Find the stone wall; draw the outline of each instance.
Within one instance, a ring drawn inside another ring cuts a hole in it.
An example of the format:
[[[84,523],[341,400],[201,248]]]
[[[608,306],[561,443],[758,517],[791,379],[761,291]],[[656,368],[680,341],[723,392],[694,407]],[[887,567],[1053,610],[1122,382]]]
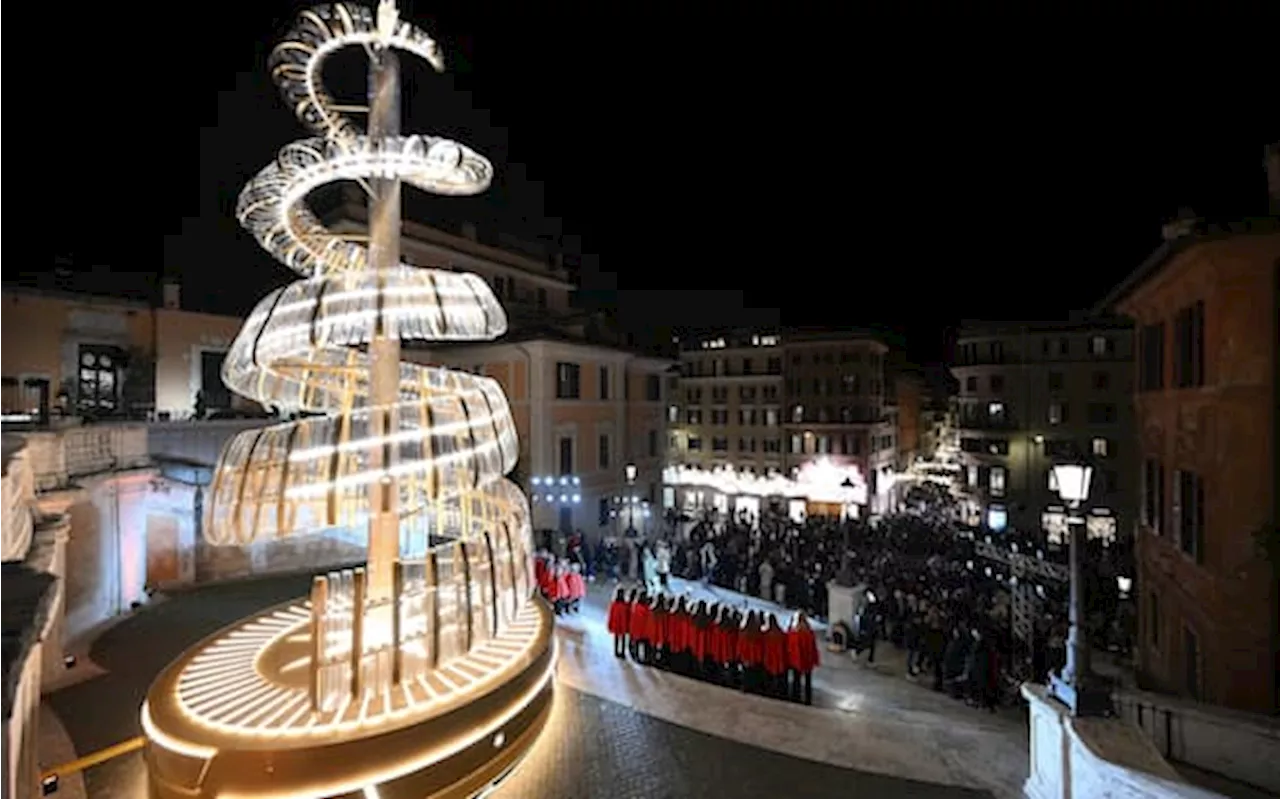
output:
[[[321,573],[337,567],[365,562],[367,556],[364,543],[355,543],[330,534],[314,534],[261,542],[246,547],[224,546],[213,546],[202,540],[196,542],[195,577],[197,582],[206,583],[280,574],[307,572]]]
[[[1275,793],[1280,795],[1280,719],[1236,712],[1182,701],[1175,698],[1135,691],[1122,691],[1114,697],[1119,716],[1143,731],[1157,749],[1170,759]]]

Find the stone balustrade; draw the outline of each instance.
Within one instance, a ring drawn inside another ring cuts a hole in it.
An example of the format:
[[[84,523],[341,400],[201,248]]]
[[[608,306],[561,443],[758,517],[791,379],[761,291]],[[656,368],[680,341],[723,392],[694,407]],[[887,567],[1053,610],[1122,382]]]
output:
[[[1112,697],[1119,716],[1141,730],[1166,759],[1181,763],[1280,795],[1280,719],[1271,718],[1203,705],[1172,697],[1125,689]]]
[[[31,546],[34,530],[34,517],[35,480],[25,442],[21,437],[5,435],[3,442],[2,504],[0,508],[2,528],[2,558],[4,562],[23,560]]]
[[[146,466],[150,460],[146,426],[139,424],[96,424],[51,431],[39,431],[22,434],[25,439],[37,490],[46,491],[67,487],[75,478],[111,471]]]
[[[1045,686],[1024,682],[1021,692],[1030,705],[1030,773],[1023,791],[1029,799],[1074,799],[1078,797],[1108,797],[1112,799],[1220,799],[1219,795],[1186,782],[1162,756],[1147,737],[1137,727],[1121,718],[1072,718],[1065,706],[1048,696]]]

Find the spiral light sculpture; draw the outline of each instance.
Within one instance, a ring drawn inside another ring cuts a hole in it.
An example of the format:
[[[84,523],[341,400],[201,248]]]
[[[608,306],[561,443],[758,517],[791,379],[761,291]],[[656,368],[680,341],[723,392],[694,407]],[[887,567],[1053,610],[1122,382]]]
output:
[[[376,19],[367,8],[341,3],[307,9],[269,58],[270,71],[283,96],[314,137],[288,144],[243,189],[236,210],[239,221],[271,255],[302,277],[259,302],[233,343],[222,370],[228,388],[263,405],[305,418],[240,433],[226,444],[215,471],[203,529],[209,544],[236,546],[367,523],[370,531],[369,567],[315,578],[310,601],[291,602],[240,622],[189,650],[156,679],[141,712],[153,796],[327,797],[370,792],[384,798],[474,794],[511,768],[534,741],[548,714],[554,658],[550,614],[533,589],[531,518],[524,494],[504,476],[516,465],[518,443],[509,403],[496,380],[439,367],[398,362],[399,341],[484,341],[506,332],[506,314],[487,284],[476,275],[397,263],[399,182],[442,195],[483,192],[493,177],[490,162],[460,144],[429,135],[366,135],[324,89],[320,76],[327,56],[346,46],[366,47],[371,59],[370,128],[387,122],[386,92],[398,90],[398,69],[385,53],[405,51],[443,70],[439,47],[426,33],[399,19],[393,3],[383,0]],[[312,190],[337,180],[358,181],[375,199],[367,238],[327,230],[305,201]],[[388,208],[398,216],[394,227],[386,224]]]

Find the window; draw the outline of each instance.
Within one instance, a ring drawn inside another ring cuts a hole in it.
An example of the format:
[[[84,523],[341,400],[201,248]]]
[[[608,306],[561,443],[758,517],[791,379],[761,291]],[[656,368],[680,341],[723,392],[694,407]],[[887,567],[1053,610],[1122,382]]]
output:
[[[1056,494],[1059,490],[1056,475],[1053,469],[1051,468],[1047,470],[1047,486],[1050,491]]]
[[[556,374],[556,399],[580,399],[580,365],[566,362],[558,362]]]
[[[603,365],[599,367],[599,400],[610,400],[610,371],[608,367]]]
[[[1149,613],[1148,617],[1149,635],[1150,643],[1152,647],[1158,647],[1160,643],[1161,621],[1159,598],[1157,593],[1152,591],[1149,596]]]
[[[701,389],[688,389],[686,392],[686,402],[689,404],[697,404],[701,402]]]
[[[739,408],[739,426],[755,426],[757,423],[757,410],[754,408]]]
[[[701,437],[696,436],[690,436],[688,439],[687,449],[691,451],[701,451],[702,447]]]
[[[712,403],[723,404],[728,402],[728,387],[712,387]]]
[[[1205,520],[1204,505],[1205,495],[1203,478],[1194,472],[1178,470],[1176,476],[1173,514],[1178,526],[1178,541],[1180,549],[1201,564],[1204,560],[1204,524]]]
[[[678,423],[679,417],[679,407],[676,405],[670,405],[668,408],[668,424],[674,424]]]
[[[1064,387],[1064,375],[1060,372],[1050,372],[1048,375],[1048,387],[1049,391],[1061,391]]]
[[[1091,446],[1092,454],[1096,457],[1113,457],[1108,439],[1099,437],[1092,438]]]
[[[1005,382],[1003,375],[991,375],[989,378],[989,382],[990,390],[997,393],[1003,391]]]
[[[661,384],[659,376],[655,375],[647,375],[646,379],[645,400],[652,402],[657,402],[661,400]]]
[[[1070,343],[1068,338],[1063,337],[1058,339],[1058,355],[1064,357],[1069,355],[1070,351]]]
[[[1184,309],[1176,314],[1174,334],[1175,338],[1174,379],[1177,388],[1199,387],[1204,385],[1205,376],[1204,371],[1205,344],[1204,339],[1204,302],[1200,301]]]
[[[1201,656],[1198,641],[1198,635],[1188,625],[1184,629],[1184,668],[1185,690],[1192,699],[1199,699],[1201,693],[1200,682],[1201,666],[1200,662]]]
[[[742,363],[742,375],[749,375],[753,374],[753,360],[750,358],[743,358]]]
[[[1139,336],[1140,359],[1139,382],[1139,391],[1155,391],[1164,389],[1165,323],[1144,326]]]
[[[790,448],[789,452],[792,454],[802,454],[804,450],[802,437],[798,434],[793,434],[790,438]]]
[[[965,386],[966,392],[976,392],[978,380],[976,376],[970,376],[966,378]]]
[[[741,386],[739,389],[739,399],[744,402],[754,402],[756,397],[756,388],[751,386]]]
[[[1142,520],[1156,536],[1161,533],[1164,502],[1164,475],[1161,462],[1154,459],[1146,459],[1143,465],[1143,477]]]
[[[1000,424],[1006,421],[1006,411],[1004,402],[990,402],[988,405],[988,420],[992,423]]]
[[[713,409],[711,412],[711,424],[718,426],[724,426],[728,424],[728,413],[727,409]]]
[[[781,441],[778,439],[765,439],[763,443],[763,450],[767,453],[781,453]]]
[[[647,442],[647,449],[649,457],[656,457],[658,454],[658,431],[650,429],[647,434],[648,441]]]
[[[1095,390],[1107,390],[1110,386],[1110,373],[1103,371],[1097,371],[1093,373],[1092,382]]]
[[[1087,413],[1089,424],[1093,425],[1098,424],[1111,424],[1115,422],[1117,416],[1116,405],[1109,403],[1089,403]]]
[[[712,440],[712,450],[716,452],[726,452],[729,448],[728,437],[714,437]]]
[[[989,473],[989,490],[992,496],[1003,496],[1006,489],[1006,471],[1004,467],[1000,466],[992,466]]]
[[[804,419],[804,407],[801,405],[795,405],[792,409],[792,419],[794,423],[801,423]]]
[[[1007,509],[1002,505],[992,505],[988,507],[987,516],[987,527],[994,532],[1001,532],[1007,527],[1008,517]]]
[[[124,364],[124,352],[112,347],[82,345],[79,350],[79,376],[77,402],[79,409],[93,413],[115,412],[120,395],[118,371]],[[219,359],[224,358],[224,353],[212,353]]]
[[[1109,337],[1103,336],[1093,336],[1090,341],[1090,351],[1093,356],[1103,356],[1113,353],[1113,341]]]
[[[574,470],[573,443],[573,439],[569,437],[561,437],[558,442],[559,458],[559,471],[561,476],[565,476],[572,475]]]
[[[610,438],[606,433],[599,435],[599,468],[603,470],[609,468],[610,464]]]
[[[1048,408],[1048,413],[1047,417],[1049,425],[1060,425],[1066,423],[1068,416],[1068,407],[1066,403],[1051,403]]]
[[[782,370],[782,359],[780,358],[771,357],[767,359],[767,372],[770,374],[781,374]]]
[[[547,308],[548,302],[548,296],[546,288],[537,288],[537,307],[541,309]]]
[[[701,418],[701,409],[691,408],[686,410],[686,423],[690,425],[699,425],[702,423]]]

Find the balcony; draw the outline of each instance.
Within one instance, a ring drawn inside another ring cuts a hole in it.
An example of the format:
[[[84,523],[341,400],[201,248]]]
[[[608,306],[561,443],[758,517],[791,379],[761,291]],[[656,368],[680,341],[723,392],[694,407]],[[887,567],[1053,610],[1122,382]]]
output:
[[[144,467],[150,463],[146,425],[121,423],[93,425],[69,428],[57,431],[39,431],[20,434],[26,441],[25,455],[29,458],[36,491],[54,490],[70,485],[74,478],[87,476],[113,470]]]

